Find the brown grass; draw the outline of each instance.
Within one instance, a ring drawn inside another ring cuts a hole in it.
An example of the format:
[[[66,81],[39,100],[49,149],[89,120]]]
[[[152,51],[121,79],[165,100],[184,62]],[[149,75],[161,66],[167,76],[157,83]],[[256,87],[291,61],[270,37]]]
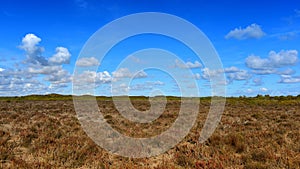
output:
[[[165,153],[154,157],[138,159],[126,158],[111,154],[95,144],[83,131],[77,118],[73,106],[73,102],[68,100],[54,101],[12,100],[0,101],[0,168],[208,168],[300,168],[300,101],[293,97],[291,98],[242,98],[228,99],[222,119],[214,134],[203,144],[198,143],[199,134],[209,109],[209,99],[201,101],[198,119],[188,136],[176,146]],[[147,124],[134,123],[122,117],[114,107],[111,101],[98,100],[99,107],[104,111],[104,117],[113,128],[126,135],[133,137],[148,137],[156,135],[168,129],[177,117],[178,113],[180,100],[170,99],[163,114],[157,119],[151,123]],[[149,101],[134,99],[132,105],[141,110],[149,109]]]

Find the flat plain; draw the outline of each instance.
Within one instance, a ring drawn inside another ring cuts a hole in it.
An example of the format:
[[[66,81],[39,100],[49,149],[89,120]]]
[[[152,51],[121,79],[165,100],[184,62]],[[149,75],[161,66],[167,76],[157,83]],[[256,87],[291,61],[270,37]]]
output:
[[[76,116],[71,96],[47,95],[49,96],[36,96],[5,98],[0,98],[0,168],[251,168],[255,169],[264,168],[300,168],[300,97],[289,96],[282,97],[259,96],[251,98],[242,97],[236,98],[227,98],[225,109],[221,121],[213,134],[205,143],[201,144],[197,141],[210,107],[210,98],[200,98],[200,105],[199,114],[195,124],[188,135],[177,145],[166,152],[154,157],[134,159],[111,154],[94,143],[83,130]],[[170,97],[163,113],[159,118],[150,123],[144,124],[132,122],[122,116],[116,109],[111,99],[102,97],[97,99],[98,104],[107,122],[115,129],[125,135],[132,137],[149,137],[159,134],[168,129],[177,118],[180,107],[180,99]],[[134,107],[140,110],[146,110],[151,107],[146,97],[136,97],[131,99]]]

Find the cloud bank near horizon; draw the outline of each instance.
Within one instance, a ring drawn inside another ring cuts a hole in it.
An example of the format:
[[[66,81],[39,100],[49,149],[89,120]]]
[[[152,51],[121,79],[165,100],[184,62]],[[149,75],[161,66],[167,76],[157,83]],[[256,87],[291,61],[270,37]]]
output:
[[[71,93],[70,88],[72,81],[79,81],[83,86],[87,86],[91,83],[95,83],[97,87],[103,85],[109,85],[113,80],[117,80],[123,78],[137,78],[145,80],[131,86],[129,90],[142,90],[153,89],[154,86],[169,86],[166,82],[161,81],[159,75],[155,78],[143,70],[135,74],[128,68],[122,68],[112,71],[106,70],[101,72],[85,71],[75,78],[71,71],[64,68],[65,65],[70,65],[71,54],[67,48],[60,46],[56,47],[54,53],[50,56],[44,56],[45,48],[39,45],[42,39],[34,34],[26,34],[23,38],[18,48],[24,51],[25,57],[21,63],[15,63],[19,66],[8,68],[0,68],[0,95],[16,95],[58,93]],[[269,78],[266,76],[277,75],[278,79],[277,83],[300,83],[300,75],[294,75],[298,72],[291,68],[299,63],[298,50],[282,50],[278,52],[271,50],[266,57],[257,56],[253,54],[246,57],[244,61],[246,68],[239,68],[234,65],[226,67],[222,70],[210,70],[203,65],[200,60],[189,61],[182,63],[175,59],[173,65],[165,65],[185,69],[190,69],[200,71],[194,73],[194,77],[182,77],[185,78],[195,79],[201,83],[200,81],[209,82],[210,77],[217,76],[224,73],[226,76],[226,82],[221,82],[225,85],[229,86],[236,81],[243,82],[247,84],[251,83],[255,86],[260,86],[260,90],[256,93],[267,93],[271,90],[263,86],[266,82],[263,80]],[[253,24],[245,29],[236,29],[225,36],[232,37],[237,34],[238,39],[242,39],[246,37],[261,37],[262,33],[259,26]],[[99,66],[101,62],[94,56],[78,59],[75,65],[80,67]],[[244,93],[250,93],[255,90],[247,89]],[[261,33],[249,33],[253,31],[257,31]]]

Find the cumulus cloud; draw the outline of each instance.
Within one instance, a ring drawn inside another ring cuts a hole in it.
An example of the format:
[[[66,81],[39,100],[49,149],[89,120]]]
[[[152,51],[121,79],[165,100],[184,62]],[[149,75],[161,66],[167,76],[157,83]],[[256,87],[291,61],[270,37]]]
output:
[[[0,67],[0,72],[2,72],[6,69],[1,68]]]
[[[275,67],[279,67],[295,65],[297,63],[298,59],[298,51],[296,50],[285,50],[287,51],[282,50],[278,53],[277,53],[274,51],[270,51],[269,56],[270,64]]]
[[[113,72],[112,71],[113,78],[117,79],[122,78],[143,78],[147,77],[147,75],[144,71],[140,71],[136,73],[132,73],[128,68],[121,68],[117,70]]]
[[[58,92],[56,91],[61,92],[61,89],[64,88],[68,87],[68,84],[64,83],[51,83],[48,87],[48,92],[46,93],[49,93],[49,90],[52,91]]]
[[[234,66],[232,66],[224,69],[225,73],[231,73],[240,71],[240,69]]]
[[[56,49],[56,53],[51,57],[49,58],[49,62],[50,64],[59,65],[64,64],[68,64],[70,61],[71,54],[69,52],[67,48],[61,47],[57,47]]]
[[[295,76],[285,75],[281,75],[281,81],[280,79],[279,83],[300,83],[300,76]]]
[[[281,81],[280,79],[279,83],[295,83],[299,82],[299,78],[290,76],[296,72],[292,69],[291,68],[283,69],[288,66],[293,66],[297,64],[299,59],[298,58],[298,51],[296,50],[281,50],[281,51],[277,53],[274,51],[270,51],[268,57],[266,58],[262,58],[258,56],[250,55],[252,56],[247,57],[245,62],[247,67],[251,68],[253,74],[261,75],[276,74],[281,76]],[[257,83],[253,81],[257,86],[260,83]]]
[[[212,70],[208,68],[204,68],[200,71],[202,71],[202,75],[203,79],[209,80],[210,78],[219,76],[223,74],[224,72],[225,71],[220,69],[216,70]]]
[[[258,39],[264,36],[265,34],[262,30],[260,26],[254,23],[244,28],[235,28],[235,29],[230,31],[225,37],[227,39],[233,38],[236,39],[241,40],[253,38]]]
[[[198,61],[193,62],[195,63],[189,62],[183,63],[176,59],[175,62],[175,66],[179,68],[187,69],[200,68],[202,67],[202,64]]]
[[[47,87],[36,79],[31,75],[24,71],[14,70],[15,71],[10,70],[6,70],[0,74],[0,95],[5,96],[24,95],[35,93],[36,94],[41,94],[46,92]]]
[[[48,59],[46,57],[42,56],[43,51],[44,53],[44,48],[39,46],[38,46],[42,39],[33,34],[26,34],[22,41],[21,45],[19,47],[25,51],[27,59],[24,61],[27,63],[33,64],[35,66],[41,66],[56,65],[69,64],[71,55],[67,48],[63,47],[58,47],[56,48],[56,52],[53,56]]]
[[[143,71],[139,71],[139,72],[133,75],[133,78],[146,78],[148,75]]]
[[[97,73],[96,77],[97,81],[96,82],[104,83],[108,83],[111,82],[111,78],[112,79],[110,74],[108,73],[110,72],[105,71],[103,72],[101,72]]]
[[[36,68],[34,67],[29,67],[28,69],[28,73],[37,74],[41,74],[46,75],[54,73],[59,70],[63,68],[60,66],[43,66],[41,67]]]
[[[239,69],[239,68],[232,66],[232,67],[221,69],[215,70],[211,70],[207,68],[203,68],[202,71],[202,75],[203,79],[209,80],[210,78],[220,76],[225,73],[226,77],[230,80],[223,83],[227,83],[226,84],[233,81],[234,80],[239,80],[239,81],[243,80],[247,80],[251,78],[253,76],[247,72],[249,71]]]
[[[58,84],[61,83],[67,83],[71,82],[71,76],[69,72],[63,69],[61,65],[59,66],[45,66],[37,68],[29,67],[27,71],[29,73],[34,74],[38,74],[45,75],[45,76],[44,80],[49,81],[49,82]]]
[[[252,73],[259,75],[266,75],[271,74],[286,75],[290,75],[295,73],[295,71],[289,68],[285,70],[280,70],[273,68],[269,68],[271,69],[266,69],[252,70]]]
[[[244,92],[250,94],[254,93],[254,90],[249,88]]]
[[[267,59],[263,59],[258,56],[250,55],[252,56],[247,57],[246,60],[246,66],[253,69],[264,69],[269,68],[269,60]]]
[[[250,74],[245,70],[239,70],[239,71],[232,73],[228,73],[227,76],[228,77],[230,81],[237,80],[246,80],[250,79],[252,75]]]
[[[263,92],[267,92],[269,90],[267,88],[263,87],[259,89],[261,90],[259,91]]]
[[[112,94],[115,95],[128,95],[128,93],[130,89],[130,88],[127,84],[123,83],[119,84],[118,85],[118,86],[112,89]]]
[[[292,69],[288,68],[288,69],[282,71],[278,71],[277,74],[282,75],[291,75],[295,73],[297,73]]]
[[[21,46],[20,44],[19,48],[25,51],[26,56],[26,60],[22,64],[21,68],[8,69],[4,71],[0,74],[0,78],[2,82],[0,85],[0,91],[1,95],[23,95],[35,93],[36,94],[44,94],[48,92],[56,92],[64,90],[63,88],[68,86],[67,84],[71,82],[71,76],[69,72],[62,67],[62,63],[63,64],[69,63],[71,55],[67,48],[61,47],[56,47],[56,53],[52,57],[48,58],[43,56],[44,48],[38,45],[42,39],[33,34],[26,34],[22,39]],[[3,93],[5,90],[7,93]]]
[[[99,66],[100,63],[99,62],[95,57],[83,57],[85,58],[80,58],[76,63],[77,66],[82,67],[98,66]]]
[[[26,51],[31,52],[29,53],[33,53],[36,49],[37,48],[39,47],[35,46],[39,44],[40,41],[41,43],[41,38],[40,38],[33,34],[26,34],[25,37],[22,38],[22,45],[20,47]]]
[[[29,63],[43,65],[47,65],[48,63],[46,59],[42,56],[42,52],[44,51],[44,48],[39,46],[38,45],[41,40],[40,38],[33,34],[27,34],[22,40],[22,42],[20,46],[18,46],[26,52],[26,58],[27,56],[26,62]]]
[[[71,82],[71,76],[69,72],[63,69],[59,69],[59,70],[53,73],[52,73],[45,77],[45,80],[51,82],[55,84],[62,84]]]
[[[262,57],[252,55],[246,58],[246,66],[252,69],[261,70],[268,70],[271,72],[268,74],[273,73],[274,73],[274,68],[279,68],[287,66],[291,66],[295,65],[298,61],[298,51],[296,50],[281,50],[281,51],[277,53],[274,51],[270,51],[268,57],[269,58],[260,58]]]
[[[106,71],[102,72],[88,71],[84,71],[84,72],[80,74],[76,74],[73,78],[73,82],[77,85],[88,85],[92,83],[95,83],[97,85],[108,83],[110,83],[112,79],[112,76]]]
[[[116,78],[128,78],[132,77],[132,74],[128,68],[121,68],[117,70],[112,73],[113,77]]]
[[[277,70],[272,68],[268,69],[266,69],[252,70],[251,72],[258,75],[263,75],[272,74],[276,74],[277,72]]]
[[[41,55],[44,50],[44,48],[37,45],[41,42],[41,38],[40,38],[33,34],[27,34],[22,40],[22,45],[19,47],[22,49],[26,52],[27,59],[25,63],[29,63],[27,69],[23,71],[25,71],[30,74],[39,75],[44,75],[44,79],[52,84],[60,84],[60,86],[63,86],[63,83],[67,83],[71,82],[71,77],[70,73],[66,70],[63,69],[62,64],[69,64],[71,55],[67,48],[63,47],[57,47],[55,51],[56,51],[54,55],[48,59]]]

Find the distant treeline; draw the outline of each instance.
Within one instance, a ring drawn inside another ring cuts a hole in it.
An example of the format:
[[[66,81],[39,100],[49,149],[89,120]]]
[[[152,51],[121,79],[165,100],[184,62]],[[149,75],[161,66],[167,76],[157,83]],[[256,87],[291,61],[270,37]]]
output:
[[[80,99],[81,98],[93,98],[93,100],[95,96],[88,95],[78,96],[67,95],[55,94],[49,94],[45,95],[34,95],[20,96],[0,97],[0,100],[4,101],[7,100],[12,100],[10,101],[17,100],[15,101],[22,100],[41,100],[50,101],[69,100],[73,100],[73,97]],[[275,100],[279,101],[282,100],[300,100],[300,94],[296,96],[287,95],[289,96],[278,96],[262,95],[258,95],[254,97],[241,96],[237,97],[226,97],[226,100]],[[148,100],[149,98],[150,97],[144,96],[129,96],[131,100]],[[112,97],[106,96],[96,96],[97,101],[98,100],[112,100]],[[167,100],[179,100],[182,98],[175,96],[166,96]],[[212,97],[200,97],[200,100],[210,100]],[[126,96],[114,96],[117,98],[123,98],[128,97]],[[164,96],[155,96],[155,98],[166,97]],[[218,96],[213,96],[213,97],[217,97]]]

